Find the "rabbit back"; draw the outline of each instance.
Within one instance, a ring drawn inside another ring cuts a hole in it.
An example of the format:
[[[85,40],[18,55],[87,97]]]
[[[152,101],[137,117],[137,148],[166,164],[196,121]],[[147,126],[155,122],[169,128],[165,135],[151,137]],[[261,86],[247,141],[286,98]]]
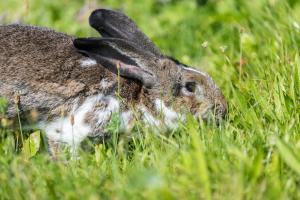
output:
[[[73,37],[44,28],[18,25],[10,25],[6,26],[0,26],[0,86],[0,96],[7,97],[10,103],[8,113],[11,116],[15,115],[15,109],[12,103],[16,95],[20,96],[22,110],[29,110],[37,108],[42,112],[48,112],[65,103],[74,100],[74,98],[89,96],[101,92],[101,87],[100,83],[102,79],[109,80],[113,80],[113,74],[112,74],[92,60],[85,57],[76,51],[72,43]]]
[[[16,116],[16,112],[20,109],[22,113],[30,112],[37,109],[39,118],[37,119],[38,127],[44,130],[47,136],[50,140],[64,142],[70,144],[74,143],[78,144],[87,136],[98,136],[104,133],[104,128],[110,120],[113,112],[120,110],[118,109],[126,110],[126,105],[121,105],[115,94],[119,85],[122,89],[120,92],[120,98],[126,99],[127,107],[139,101],[140,97],[141,84],[136,81],[119,77],[95,61],[83,55],[76,50],[73,45],[74,37],[45,28],[19,25],[0,26],[0,74],[0,96],[3,96],[9,100],[8,115],[12,118]],[[126,124],[133,118],[125,111],[122,115]],[[14,101],[17,96],[20,100],[17,110]]]

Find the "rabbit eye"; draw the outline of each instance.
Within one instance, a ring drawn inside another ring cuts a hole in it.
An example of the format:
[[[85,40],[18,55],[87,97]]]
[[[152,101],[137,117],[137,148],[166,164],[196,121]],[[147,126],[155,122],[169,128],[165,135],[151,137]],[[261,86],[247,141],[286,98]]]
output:
[[[188,92],[194,93],[196,89],[196,83],[194,82],[186,82],[185,84],[185,88],[186,88]]]

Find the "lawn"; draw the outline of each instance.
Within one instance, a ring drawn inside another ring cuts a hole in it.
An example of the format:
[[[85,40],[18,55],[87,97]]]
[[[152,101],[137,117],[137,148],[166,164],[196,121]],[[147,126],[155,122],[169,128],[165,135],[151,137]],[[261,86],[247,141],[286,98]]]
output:
[[[210,0],[206,2],[202,0],[135,0],[85,0],[11,0],[0,2],[0,23],[22,22],[28,24],[50,27],[59,31],[78,36],[99,36],[88,25],[87,19],[92,9],[100,7],[120,9],[135,20],[139,26],[164,52],[191,66],[199,67],[209,73],[221,88],[229,104],[229,113],[225,120],[218,126],[210,124],[199,123],[191,117],[176,130],[160,134],[137,123],[130,140],[119,135],[119,142],[111,142],[105,145],[89,146],[88,150],[81,150],[79,159],[66,162],[52,162],[45,150],[38,131],[33,133],[31,138],[24,141],[25,147],[16,153],[13,136],[21,132],[18,128],[12,129],[6,119],[2,118],[0,128],[0,199],[88,199],[92,200],[103,199],[266,199],[300,199],[300,55],[299,51],[300,39],[300,2],[296,0],[222,0]],[[5,100],[0,99],[0,110],[3,118],[5,110]],[[117,127],[113,123],[110,127],[112,134],[117,134]],[[25,146],[29,143],[34,146],[32,151]]]

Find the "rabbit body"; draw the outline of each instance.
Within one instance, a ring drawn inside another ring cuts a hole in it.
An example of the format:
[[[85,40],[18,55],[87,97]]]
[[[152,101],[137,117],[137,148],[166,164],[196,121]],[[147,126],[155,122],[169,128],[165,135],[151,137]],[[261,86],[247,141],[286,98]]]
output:
[[[73,45],[73,37],[44,28],[19,25],[10,25],[6,26],[0,26],[0,95],[5,97],[9,100],[8,116],[14,117],[17,111],[14,101],[17,95],[20,97],[19,108],[22,112],[28,112],[37,109],[39,114],[39,126],[44,129],[49,137],[56,141],[71,143],[74,135],[75,143],[79,143],[88,134],[92,136],[102,134],[102,130],[109,121],[112,113],[118,111],[120,105],[115,94],[118,84],[118,79],[116,74],[112,73],[91,59],[84,56],[76,51]],[[125,79],[120,76],[120,83],[122,90],[120,95],[124,96],[132,102],[139,101],[139,97],[141,85],[134,81]],[[71,115],[74,115],[74,124],[72,125],[70,121]]]
[[[130,130],[134,120],[142,120],[148,124],[156,126],[174,128],[178,120],[184,120],[184,116],[188,112],[207,120],[212,113],[216,120],[224,119],[227,109],[227,105],[223,95],[209,75],[199,70],[190,68],[174,59],[163,55],[147,36],[140,31],[132,20],[122,13],[110,10],[100,9],[94,11],[89,18],[90,25],[104,37],[100,38],[77,38],[45,28],[19,25],[0,26],[0,96],[7,98],[9,102],[8,113],[9,117],[15,117],[19,108],[22,113],[30,113],[34,111],[39,114],[37,118],[38,127],[44,130],[51,143],[66,143],[76,147],[87,136],[103,138],[106,134],[105,129],[112,117],[113,113],[118,112],[121,120],[121,130]]]

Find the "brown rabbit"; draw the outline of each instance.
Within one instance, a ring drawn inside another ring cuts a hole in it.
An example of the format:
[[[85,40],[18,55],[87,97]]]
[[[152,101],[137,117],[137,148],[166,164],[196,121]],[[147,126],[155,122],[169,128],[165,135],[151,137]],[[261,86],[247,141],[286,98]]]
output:
[[[209,75],[201,71],[188,67],[169,57],[162,55],[156,46],[139,30],[134,22],[122,13],[110,10],[100,9],[94,11],[90,17],[90,25],[104,37],[100,38],[76,38],[46,28],[18,25],[0,26],[0,94],[9,100],[8,115],[13,118],[16,114],[16,110],[14,106],[14,97],[19,96],[18,106],[23,114],[28,113],[34,110],[39,112],[38,127],[45,131],[50,143],[67,143],[75,148],[85,137],[104,137],[106,125],[110,122],[112,113],[119,111],[123,129],[129,129],[135,119],[141,119],[147,124],[159,127],[175,127],[178,120],[184,120],[185,114],[189,112],[206,120],[212,114],[217,121],[223,118],[227,110],[227,105],[221,92]]]

